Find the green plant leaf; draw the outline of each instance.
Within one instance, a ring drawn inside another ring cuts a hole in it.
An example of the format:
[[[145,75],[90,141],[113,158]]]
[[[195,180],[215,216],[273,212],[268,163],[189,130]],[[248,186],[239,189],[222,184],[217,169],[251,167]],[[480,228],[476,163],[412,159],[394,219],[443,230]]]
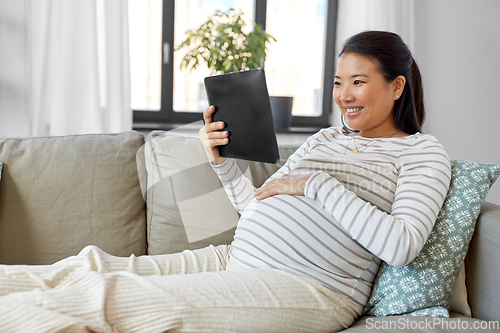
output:
[[[186,52],[181,62],[181,68],[194,69],[203,61],[213,73],[224,73],[259,67],[261,59],[265,59],[268,43],[277,41],[274,37],[263,31],[262,26],[253,22],[252,25],[253,30],[245,34],[246,26],[244,15],[241,11],[237,12],[232,8],[225,12],[218,10],[212,15],[196,29],[187,30],[185,34],[185,39],[178,45],[174,47],[175,51],[183,50]]]

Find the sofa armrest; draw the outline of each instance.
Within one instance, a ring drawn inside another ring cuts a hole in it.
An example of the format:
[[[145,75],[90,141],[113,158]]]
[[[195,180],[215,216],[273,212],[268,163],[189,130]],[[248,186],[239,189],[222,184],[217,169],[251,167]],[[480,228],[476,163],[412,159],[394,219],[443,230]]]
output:
[[[480,214],[478,218],[474,235],[471,241],[465,264],[466,270],[466,283],[468,291],[469,303],[473,317],[488,320],[493,320],[500,321],[500,241],[500,205],[485,202],[482,206]]]

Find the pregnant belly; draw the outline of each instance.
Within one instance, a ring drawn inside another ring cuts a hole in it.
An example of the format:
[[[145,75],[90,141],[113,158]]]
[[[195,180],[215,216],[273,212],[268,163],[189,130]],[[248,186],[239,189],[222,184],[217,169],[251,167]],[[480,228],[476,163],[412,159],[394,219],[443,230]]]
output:
[[[241,217],[236,231],[231,254],[237,261],[250,267],[270,267],[289,271],[308,276],[328,278],[333,276],[345,279],[358,279],[372,262],[372,255],[352,238],[333,216],[326,212],[313,200],[303,196],[283,195],[276,195],[260,201],[254,200],[248,205]]]

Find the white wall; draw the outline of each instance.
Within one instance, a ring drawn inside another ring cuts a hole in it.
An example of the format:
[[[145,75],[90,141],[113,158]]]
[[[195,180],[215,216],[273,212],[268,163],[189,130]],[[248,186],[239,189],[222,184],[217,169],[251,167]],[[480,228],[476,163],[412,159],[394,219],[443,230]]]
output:
[[[427,113],[427,118],[424,128],[425,132],[434,134],[443,144],[451,159],[464,159],[479,162],[500,164],[500,61],[500,0],[417,0],[415,4],[415,57],[423,75]],[[486,200],[500,205],[500,179],[492,187]]]

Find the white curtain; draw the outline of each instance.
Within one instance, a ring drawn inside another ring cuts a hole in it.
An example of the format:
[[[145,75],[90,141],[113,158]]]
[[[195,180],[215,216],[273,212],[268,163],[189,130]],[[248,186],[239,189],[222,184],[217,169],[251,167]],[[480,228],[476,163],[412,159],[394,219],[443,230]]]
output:
[[[414,53],[414,0],[339,0],[337,31],[337,50],[339,51],[342,44],[347,38],[359,32],[366,30],[378,30],[391,31],[399,34]]]
[[[128,37],[128,21],[127,0],[28,0],[28,60],[31,67],[28,72],[30,76],[29,106],[31,134],[35,136],[114,132],[124,131],[132,129],[132,112],[130,108],[130,79]]]

